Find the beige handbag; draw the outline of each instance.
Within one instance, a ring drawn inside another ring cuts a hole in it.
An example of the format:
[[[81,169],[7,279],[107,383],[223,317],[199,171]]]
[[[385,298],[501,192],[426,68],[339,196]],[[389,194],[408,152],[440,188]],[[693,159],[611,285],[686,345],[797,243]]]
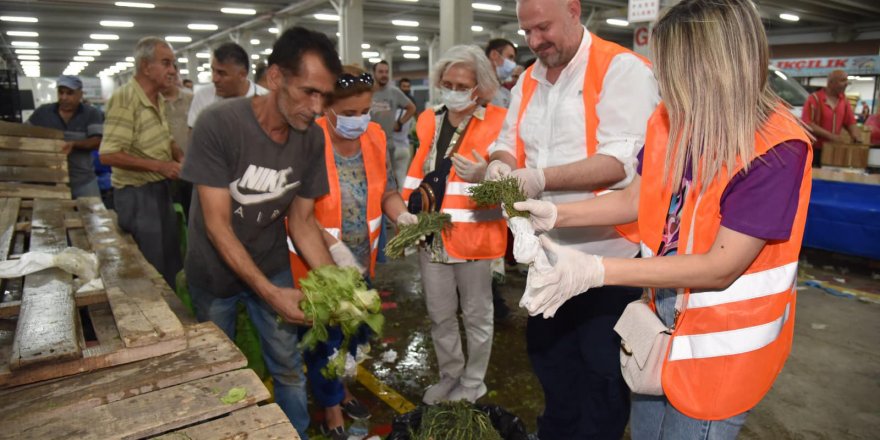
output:
[[[671,331],[661,321],[644,300],[640,299],[629,304],[614,327],[614,331],[620,335],[621,339],[620,361],[622,374],[628,386],[634,393],[659,396],[664,394],[661,382],[661,375],[663,363],[671,337]]]

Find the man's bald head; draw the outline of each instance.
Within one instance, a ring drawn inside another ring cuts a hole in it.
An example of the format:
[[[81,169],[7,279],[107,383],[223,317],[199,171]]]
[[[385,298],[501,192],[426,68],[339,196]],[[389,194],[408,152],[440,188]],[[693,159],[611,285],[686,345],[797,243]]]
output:
[[[848,84],[848,77],[847,73],[843,70],[835,70],[828,74],[826,90],[835,96],[844,92]]]

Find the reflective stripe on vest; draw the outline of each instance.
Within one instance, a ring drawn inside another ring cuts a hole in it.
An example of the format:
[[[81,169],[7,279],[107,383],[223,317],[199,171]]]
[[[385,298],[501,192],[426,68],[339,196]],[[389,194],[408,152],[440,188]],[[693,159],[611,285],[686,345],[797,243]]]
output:
[[[798,206],[789,240],[767,242],[743,274],[722,291],[694,292],[683,288],[680,308],[662,374],[662,385],[667,398],[676,409],[690,417],[706,420],[719,420],[740,414],[754,407],[772,386],[791,349],[795,315],[797,262],[802,240],[811,185],[811,168],[812,150],[809,150],[800,187]],[[655,255],[662,243],[672,191],[671,184],[664,175],[669,122],[665,106],[661,103],[649,120],[643,161],[638,220],[643,258]],[[705,188],[701,187],[699,176],[695,176],[681,208],[678,248],[688,254],[704,254],[710,251],[721,226],[721,198],[730,180],[741,171],[741,166],[731,172],[725,169]],[[759,157],[777,145],[793,139],[809,144],[808,135],[781,106],[755,135],[755,156]]]
[[[584,105],[585,127],[587,158],[596,155],[598,142],[597,137],[599,118],[595,111],[607,71],[613,59],[618,55],[628,53],[636,57],[650,67],[650,62],[645,58],[623,47],[600,38],[594,34],[590,34],[591,39],[587,67],[585,71],[582,93]],[[529,102],[538,86],[538,81],[531,76],[535,65],[531,65],[522,75],[521,98],[518,112],[516,135],[516,158],[518,168],[524,168],[526,159],[525,145],[520,134],[521,123]],[[625,238],[634,243],[639,243],[638,230],[638,225],[634,222],[625,225],[615,226],[616,230]],[[611,190],[598,190],[594,192],[597,196],[606,193]]]
[[[384,133],[378,124],[370,123],[366,131],[360,138],[361,150],[367,183],[367,225],[371,249],[369,268],[370,276],[374,275],[382,217],[381,202],[387,185],[386,154],[386,142]],[[329,193],[315,199],[315,217],[328,233],[338,240],[341,240],[342,215],[341,192],[332,143],[326,118],[322,117],[315,122],[324,132],[325,149],[324,156],[328,179]],[[304,260],[297,254],[292,242],[288,236],[288,245],[290,250],[291,268],[296,281],[307,273],[308,267]]]
[[[447,253],[454,258],[465,259],[493,259],[503,256],[506,248],[506,225],[499,208],[479,209],[470,198],[467,189],[476,185],[464,181],[458,177],[453,167],[448,176],[443,200],[440,211],[452,217],[453,227],[442,231],[443,243]],[[471,118],[469,124],[460,140],[458,153],[469,158],[474,150],[487,160],[489,146],[499,135],[507,110],[488,104],[482,120],[475,116]],[[416,126],[416,130],[420,145],[410,165],[403,187],[402,196],[406,202],[424,178],[424,165],[434,144],[434,138],[437,134],[436,113],[430,108],[419,115]]]

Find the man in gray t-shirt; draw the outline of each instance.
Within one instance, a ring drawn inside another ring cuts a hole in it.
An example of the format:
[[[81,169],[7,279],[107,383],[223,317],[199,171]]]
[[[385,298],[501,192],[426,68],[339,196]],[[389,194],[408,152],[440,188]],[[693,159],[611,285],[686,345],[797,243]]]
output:
[[[373,65],[373,74],[375,81],[370,114],[372,121],[378,123],[386,134],[387,150],[393,154],[394,149],[393,136],[395,132],[400,132],[404,124],[415,116],[416,108],[414,104],[400,89],[389,83],[390,76],[389,67],[387,61],[380,61]],[[398,109],[404,109],[403,114],[398,118]]]
[[[196,122],[181,177],[196,187],[190,214],[189,242],[185,267],[190,293],[199,321],[214,321],[230,338],[234,338],[238,302],[244,303],[261,340],[264,359],[274,381],[275,399],[303,438],[309,421],[301,355],[298,348],[297,324],[304,324],[305,318],[299,304],[303,293],[293,287],[288,250],[288,235],[310,268],[333,264],[314,214],[314,200],[328,192],[323,131],[312,122],[323,109],[324,98],[332,92],[341,67],[334,45],[325,35],[295,26],[284,32],[276,42],[268,61],[269,95],[225,100],[204,110]]]

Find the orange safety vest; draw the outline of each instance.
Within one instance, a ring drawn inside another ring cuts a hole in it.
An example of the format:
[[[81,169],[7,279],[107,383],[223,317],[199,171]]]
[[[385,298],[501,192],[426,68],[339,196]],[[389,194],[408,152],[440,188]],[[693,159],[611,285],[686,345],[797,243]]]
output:
[[[378,124],[370,122],[365,133],[360,136],[361,149],[367,180],[367,214],[369,237],[371,245],[371,252],[369,270],[370,276],[374,276],[379,237],[381,230],[382,200],[387,184],[386,157],[386,141],[384,132]],[[324,130],[325,144],[325,161],[329,186],[329,192],[315,200],[314,214],[318,222],[336,239],[341,240],[342,216],[342,206],[341,193],[333,149],[326,117],[320,117],[315,123]],[[298,255],[292,243],[288,237],[291,268],[295,282],[306,275],[309,269],[307,262]]]
[[[446,252],[453,257],[466,260],[485,259],[495,259],[503,256],[506,249],[506,225],[498,208],[479,208],[469,196],[467,189],[476,184],[463,181],[452,168],[448,177],[441,212],[451,215],[453,227],[445,230],[441,233]],[[490,104],[486,108],[484,118],[472,117],[459,143],[458,153],[470,159],[474,150],[488,160],[488,148],[499,135],[507,110]],[[417,121],[416,130],[420,145],[410,166],[403,187],[403,199],[408,202],[410,195],[420,184],[424,176],[424,163],[433,146],[436,133],[436,117],[433,109],[428,109],[421,113]]]
[[[599,38],[595,34],[591,34],[591,39],[588,62],[584,78],[583,93],[587,157],[591,157],[596,154],[598,142],[596,135],[599,123],[599,119],[595,109],[599,99],[606,74],[612,60],[618,55],[628,53],[637,57],[650,67],[650,62],[645,58],[617,44]],[[524,142],[520,134],[521,121],[528,105],[539,83],[531,75],[535,65],[531,65],[523,74],[522,87],[522,97],[520,103],[517,123],[516,138],[516,156],[518,169],[525,167],[526,156]],[[619,233],[633,243],[639,243],[637,223],[624,224],[616,227]],[[599,195],[607,191],[598,190],[594,192]]]
[[[811,187],[812,151],[810,147],[800,188],[798,207],[789,240],[767,242],[754,261],[738,279],[723,291],[693,292],[685,288],[681,313],[677,318],[662,372],[662,385],[669,402],[684,415],[703,420],[720,420],[742,413],[754,407],[769,390],[782,368],[791,348],[795,314],[797,263],[802,241]],[[672,194],[671,182],[667,182],[663,175],[669,129],[668,114],[662,102],[649,120],[639,198],[638,221],[643,257],[653,256],[659,250]],[[693,178],[694,185],[686,195],[680,221],[679,248],[689,254],[703,254],[709,251],[715,240],[721,224],[721,197],[731,179],[743,168],[741,164],[731,173],[723,172],[702,192],[698,176]],[[755,135],[755,154],[761,156],[778,144],[797,139],[810,145],[808,135],[781,106]]]

